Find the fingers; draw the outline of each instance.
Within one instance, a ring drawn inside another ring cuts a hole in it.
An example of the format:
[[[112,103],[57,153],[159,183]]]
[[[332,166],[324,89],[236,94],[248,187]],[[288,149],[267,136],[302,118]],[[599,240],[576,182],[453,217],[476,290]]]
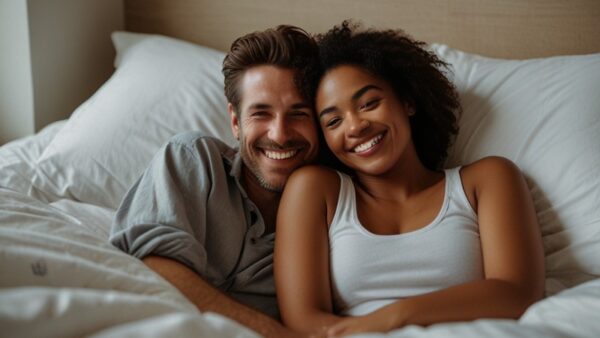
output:
[[[344,334],[346,330],[346,326],[342,324],[344,324],[345,323],[340,323],[332,326],[327,329],[327,338],[331,338],[342,337]]]
[[[323,326],[316,332],[312,333],[309,337],[310,338],[329,338],[331,337],[328,332],[329,332],[329,327],[325,326]]]

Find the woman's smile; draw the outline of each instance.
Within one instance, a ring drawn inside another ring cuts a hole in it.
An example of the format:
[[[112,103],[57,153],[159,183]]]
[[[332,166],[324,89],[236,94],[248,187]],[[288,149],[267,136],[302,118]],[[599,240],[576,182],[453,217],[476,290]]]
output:
[[[359,144],[350,150],[358,155],[365,156],[370,155],[376,151],[379,147],[378,146],[384,137],[387,132],[383,132],[376,135],[365,142]]]

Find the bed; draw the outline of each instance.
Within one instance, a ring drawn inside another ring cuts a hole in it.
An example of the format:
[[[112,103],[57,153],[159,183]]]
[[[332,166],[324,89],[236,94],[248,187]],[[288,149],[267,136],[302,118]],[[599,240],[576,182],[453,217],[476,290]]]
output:
[[[126,32],[113,32],[112,39],[116,50],[115,71],[111,78],[66,120],[54,122],[36,134],[0,146],[0,332],[8,337],[168,337],[259,337],[256,333],[215,313],[201,313],[175,289],[139,261],[115,249],[107,241],[111,220],[127,188],[134,182],[163,142],[176,133],[198,129],[234,145],[228,122],[220,68],[224,52],[236,36],[282,23],[296,24],[311,32],[321,32],[347,18],[356,18],[368,26],[403,29],[415,37],[430,44],[428,48],[452,65],[448,75],[458,88],[463,106],[459,134],[451,150],[446,166],[471,162],[484,156],[497,155],[512,159],[522,170],[532,193],[543,238],[546,272],[546,298],[532,305],[519,320],[484,319],[471,322],[443,323],[427,327],[409,326],[386,334],[368,333],[361,337],[600,337],[600,144],[600,2],[592,0],[560,1],[426,1],[258,0],[254,1],[124,0]]]

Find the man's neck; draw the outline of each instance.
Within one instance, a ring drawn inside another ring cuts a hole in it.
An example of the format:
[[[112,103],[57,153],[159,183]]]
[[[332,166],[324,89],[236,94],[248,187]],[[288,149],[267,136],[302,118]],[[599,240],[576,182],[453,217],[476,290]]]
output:
[[[261,185],[253,174],[247,171],[247,169],[244,165],[242,172],[241,183],[250,199],[258,208],[265,223],[265,233],[270,233],[275,232],[277,212],[282,193],[266,189]]]

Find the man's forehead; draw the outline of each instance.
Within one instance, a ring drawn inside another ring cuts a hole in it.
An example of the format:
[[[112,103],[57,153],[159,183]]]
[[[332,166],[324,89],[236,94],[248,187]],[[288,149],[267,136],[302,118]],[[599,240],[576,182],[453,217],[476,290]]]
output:
[[[271,65],[260,65],[249,68],[242,74],[241,85],[242,94],[246,92],[256,93],[261,92],[268,92],[277,89],[282,89],[297,92],[297,88],[295,84],[295,71],[291,69],[278,67]]]
[[[291,69],[282,68],[270,65],[251,67],[244,74],[240,83],[241,105],[242,109],[259,108],[271,108],[275,106],[290,106],[307,105],[307,101],[303,98],[298,89],[294,79],[295,71]]]
[[[296,73],[295,69],[281,67],[274,65],[270,65],[267,64],[263,65],[259,65],[253,66],[247,69],[243,74],[244,80],[250,82],[255,81],[259,81],[265,78],[270,78],[277,77],[283,79],[287,78],[292,80]]]

